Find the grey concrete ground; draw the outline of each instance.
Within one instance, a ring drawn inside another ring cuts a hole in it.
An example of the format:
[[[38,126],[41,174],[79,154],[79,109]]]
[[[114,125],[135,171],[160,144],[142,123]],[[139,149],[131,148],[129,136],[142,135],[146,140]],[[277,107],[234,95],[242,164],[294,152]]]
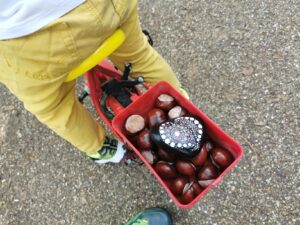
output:
[[[98,166],[84,159],[81,153],[43,126],[29,113],[25,111],[21,103],[2,86],[0,86],[0,202],[0,224],[52,224],[96,225],[122,224],[131,216],[143,208],[153,206],[165,206],[172,212],[176,225],[271,224],[300,224],[299,150],[300,114],[300,0],[255,0],[251,1],[237,0],[218,1],[158,0],[149,1],[140,0],[140,10],[142,25],[152,32],[157,50],[165,57],[189,92],[194,103],[243,146],[245,154],[241,162],[213,189],[189,211],[178,209],[166,193],[146,167]]]

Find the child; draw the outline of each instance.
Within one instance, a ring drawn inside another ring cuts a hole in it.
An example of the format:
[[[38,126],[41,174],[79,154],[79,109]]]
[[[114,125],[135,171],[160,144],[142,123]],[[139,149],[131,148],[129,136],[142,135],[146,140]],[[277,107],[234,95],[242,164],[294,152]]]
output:
[[[0,0],[0,81],[24,103],[25,108],[34,114],[39,120],[65,139],[99,163],[120,162],[126,152],[116,140],[106,137],[104,129],[86,110],[78,101],[75,95],[75,81],[65,83],[64,81],[69,72],[95,51],[100,44],[118,28],[122,29],[126,36],[126,41],[110,57],[113,63],[122,71],[124,63],[131,62],[133,70],[131,76],[143,76],[146,81],[154,84],[161,80],[166,80],[179,90],[180,84],[169,66],[157,52],[148,44],[147,39],[142,32],[139,22],[137,8],[137,0],[61,0],[57,1],[45,0],[26,0],[12,1]]]

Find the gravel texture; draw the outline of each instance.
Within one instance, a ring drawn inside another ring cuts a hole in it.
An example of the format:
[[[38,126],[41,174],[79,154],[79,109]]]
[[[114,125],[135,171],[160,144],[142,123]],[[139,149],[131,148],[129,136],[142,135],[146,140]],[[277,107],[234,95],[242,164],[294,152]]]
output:
[[[300,143],[299,139],[300,123],[300,0],[254,1],[235,0],[219,1],[141,0],[139,5],[142,25],[151,32],[155,41],[155,47],[168,61],[191,96],[192,101],[216,123],[243,146],[245,152],[242,161],[212,190],[190,210],[182,210],[176,207],[164,190],[145,166],[134,166],[128,167],[107,165],[97,166],[85,159],[81,153],[38,122],[4,86],[0,86],[0,225],[37,224],[115,225],[123,223],[131,216],[145,207],[158,206],[165,206],[171,211],[176,225],[271,224],[300,224],[300,156]],[[88,102],[88,107],[93,110]]]

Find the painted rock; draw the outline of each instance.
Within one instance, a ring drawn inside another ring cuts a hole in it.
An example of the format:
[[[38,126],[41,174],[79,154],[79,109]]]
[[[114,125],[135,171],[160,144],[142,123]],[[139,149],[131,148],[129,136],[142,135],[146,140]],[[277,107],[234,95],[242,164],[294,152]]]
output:
[[[194,117],[188,116],[182,116],[162,123],[152,128],[150,132],[150,137],[153,142],[157,145],[166,150],[170,151],[171,153],[183,156],[187,156],[191,157],[196,155],[200,151],[204,141],[204,127],[202,121]]]

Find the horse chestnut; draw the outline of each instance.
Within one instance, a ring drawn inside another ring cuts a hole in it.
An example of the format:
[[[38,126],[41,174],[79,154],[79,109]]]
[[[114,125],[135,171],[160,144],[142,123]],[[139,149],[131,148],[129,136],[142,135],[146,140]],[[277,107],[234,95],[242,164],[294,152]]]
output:
[[[221,167],[224,168],[228,167],[233,161],[233,157],[232,156],[227,150],[220,148],[213,148],[211,151],[211,157],[214,162]]]
[[[172,161],[176,158],[175,157],[172,153],[170,153],[167,151],[161,148],[158,148],[158,152],[157,150],[158,155],[162,160],[171,162]]]
[[[154,169],[161,177],[165,179],[170,178],[175,178],[176,176],[176,172],[175,168],[172,163],[165,162],[163,161],[159,161],[154,165]]]
[[[190,185],[186,187],[188,188],[184,188],[187,190],[184,190],[182,195],[179,198],[180,202],[184,204],[190,203],[194,198],[195,196],[194,191],[190,184],[187,185]]]
[[[144,129],[145,125],[145,121],[143,117],[135,114],[130,116],[126,119],[125,126],[126,131],[130,134],[134,134],[139,132],[140,131]]]
[[[195,166],[202,166],[205,162],[207,158],[207,152],[206,147],[204,144],[200,152],[190,160]]]
[[[201,180],[207,180],[214,179],[218,176],[218,172],[216,168],[210,163],[205,165],[199,170],[198,175],[198,179]]]
[[[195,167],[191,162],[184,160],[178,160],[175,165],[178,172],[183,175],[189,176],[193,176],[195,173],[196,168]]]
[[[195,196],[198,196],[203,190],[200,185],[196,182],[193,182],[192,187],[194,191]]]
[[[169,189],[171,190],[172,182],[172,180],[164,180],[164,182]]]
[[[144,131],[140,132],[136,140],[137,142],[137,146],[138,144],[139,148],[144,149],[150,149],[152,148],[152,144],[150,140],[150,135],[149,130],[142,130]]]
[[[205,143],[205,145],[207,152],[210,152],[213,148],[213,143],[209,141]]]
[[[153,165],[157,160],[157,155],[151,150],[142,150],[140,151],[143,156],[150,165]]]
[[[215,179],[211,179],[209,180],[199,180],[198,182],[201,187],[204,188],[208,187],[209,185],[215,181]]]
[[[151,109],[147,114],[146,117],[147,123],[149,127],[150,128],[151,128],[165,121],[166,121],[166,117],[164,111],[160,109],[156,108]]]
[[[169,119],[173,119],[178,117],[186,115],[186,111],[180,106],[176,106],[172,108],[168,113],[168,115]]]
[[[169,187],[172,192],[176,195],[181,195],[183,192],[184,188],[188,182],[185,178],[181,177],[177,177],[176,179],[172,180]]]
[[[159,95],[155,102],[155,106],[161,109],[166,110],[170,110],[175,104],[175,99],[171,96],[166,94],[162,94],[160,95]]]

